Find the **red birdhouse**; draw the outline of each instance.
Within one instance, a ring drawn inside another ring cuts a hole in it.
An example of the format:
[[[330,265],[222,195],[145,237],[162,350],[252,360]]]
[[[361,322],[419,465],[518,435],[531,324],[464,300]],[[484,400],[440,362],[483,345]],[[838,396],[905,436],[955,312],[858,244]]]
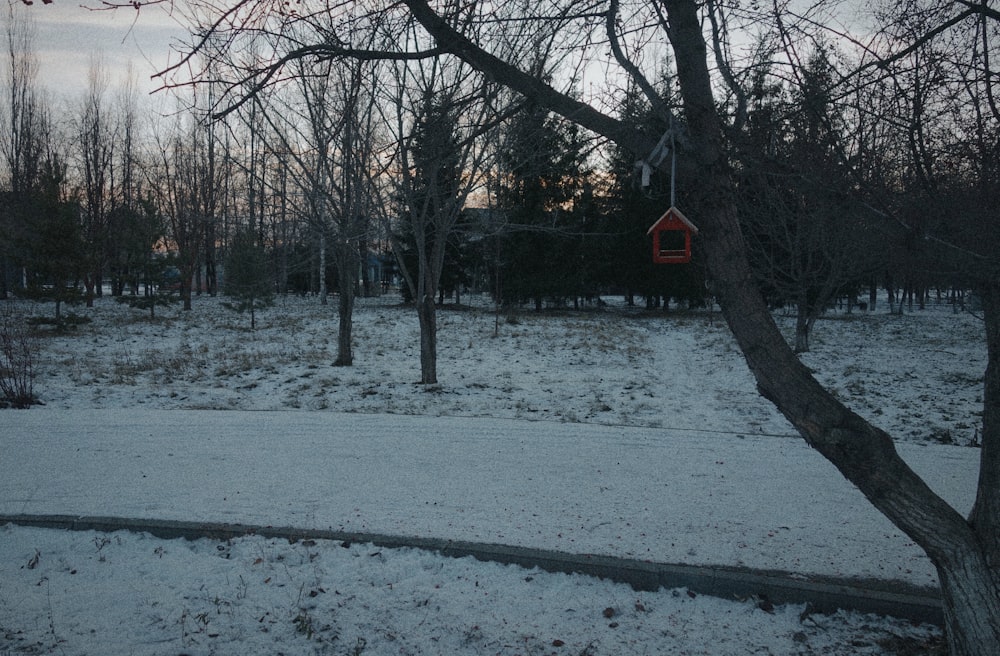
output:
[[[651,227],[647,233],[653,235],[653,262],[663,264],[678,264],[690,262],[691,257],[691,242],[692,236],[698,233],[697,227],[693,224],[675,207],[670,207]]]

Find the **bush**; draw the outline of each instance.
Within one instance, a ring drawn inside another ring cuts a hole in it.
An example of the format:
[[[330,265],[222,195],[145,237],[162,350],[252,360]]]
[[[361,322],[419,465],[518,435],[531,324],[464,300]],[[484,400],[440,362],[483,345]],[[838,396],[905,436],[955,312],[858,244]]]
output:
[[[54,318],[50,317],[36,316],[27,318],[23,321],[28,325],[34,327],[50,327],[54,330],[60,332],[65,332],[74,329],[91,321],[89,317],[78,315],[74,313],[66,313]]]
[[[26,408],[38,402],[33,390],[34,374],[34,367],[37,351],[37,344],[31,334],[24,318],[14,311],[12,304],[6,302],[0,312],[0,407]]]

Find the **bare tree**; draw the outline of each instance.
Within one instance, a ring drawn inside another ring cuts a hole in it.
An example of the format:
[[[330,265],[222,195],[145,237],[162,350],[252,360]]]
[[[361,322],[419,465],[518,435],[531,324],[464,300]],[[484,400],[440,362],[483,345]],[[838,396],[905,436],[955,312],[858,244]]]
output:
[[[185,311],[192,309],[192,289],[196,271],[201,262],[207,223],[211,218],[204,200],[213,196],[222,185],[209,154],[211,147],[204,128],[194,117],[189,115],[187,124],[179,118],[168,135],[159,134],[156,145],[158,160],[150,168],[150,184],[157,196],[158,205],[165,217],[169,247],[176,251],[181,280],[180,294]]]
[[[38,64],[33,48],[35,29],[31,17],[17,13],[15,5],[8,5],[6,20],[6,63],[3,80],[7,96],[3,109],[4,129],[0,143],[6,167],[6,184],[14,194],[25,193],[36,181],[43,157],[43,145],[40,138],[46,129],[40,124],[47,116],[37,84]]]
[[[852,303],[859,285],[879,269],[879,234],[873,225],[876,215],[852,191],[857,183],[844,156],[848,119],[834,101],[833,90],[836,77],[828,47],[822,47],[808,56],[795,89],[787,93],[783,85],[762,72],[755,77],[744,129],[737,141],[740,212],[753,264],[770,303],[793,306],[796,310],[795,351],[800,354],[809,350],[809,337],[816,321],[839,295],[847,295]]]
[[[4,88],[7,93],[2,109],[3,128],[0,132],[0,149],[5,167],[3,191],[7,192],[4,204],[7,208],[0,220],[0,298],[7,298],[14,284],[10,278],[14,271],[14,243],[21,228],[14,206],[23,203],[37,186],[44,167],[47,136],[50,130],[48,111],[37,85],[38,65],[33,49],[34,29],[31,17],[18,12],[16,6],[8,4],[6,19],[6,59],[3,78]]]
[[[333,205],[333,221],[336,228],[334,253],[338,269],[338,312],[339,320],[337,365],[345,366],[353,364],[352,335],[352,321],[355,296],[362,270],[367,264],[368,243],[371,237],[371,222],[383,200],[377,180],[379,171],[383,168],[377,158],[379,148],[375,89],[372,67],[357,65],[353,67],[340,67],[336,77],[343,94],[340,106],[342,119],[334,171],[330,177]]]
[[[296,98],[274,103],[266,115],[282,152],[287,158],[297,197],[309,231],[317,236],[321,303],[326,303],[325,271],[328,253],[337,269],[338,317],[338,354],[335,366],[353,365],[352,328],[355,297],[370,235],[370,224],[382,199],[377,179],[384,166],[378,159],[380,144],[380,113],[376,106],[376,72],[369,63],[360,62],[347,66],[332,67],[329,62],[307,65],[301,61],[295,81]]]
[[[414,64],[397,66],[395,109],[397,134],[401,135],[398,165],[399,225],[391,232],[400,268],[416,307],[420,330],[421,384],[437,384],[437,339],[436,298],[444,266],[446,253],[469,196],[481,183],[481,173],[490,150],[483,147],[479,137],[497,119],[493,103],[497,88],[476,76],[465,66],[432,59]],[[398,237],[401,230],[412,236],[413,258],[404,256],[404,242]],[[407,261],[416,263],[415,269]]]
[[[106,260],[106,246],[110,236],[108,224],[112,201],[113,169],[115,161],[115,141],[114,128],[111,123],[107,97],[109,81],[107,72],[99,55],[93,55],[88,75],[88,88],[81,107],[77,125],[77,139],[82,191],[82,217],[87,263],[83,278],[87,305],[92,306],[95,295],[100,295],[103,282],[103,271]]]

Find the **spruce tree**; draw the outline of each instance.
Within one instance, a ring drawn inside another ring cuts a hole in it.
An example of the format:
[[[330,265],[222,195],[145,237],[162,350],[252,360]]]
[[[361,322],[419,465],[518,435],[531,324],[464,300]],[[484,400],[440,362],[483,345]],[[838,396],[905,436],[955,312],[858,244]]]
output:
[[[62,193],[65,177],[65,167],[56,159],[46,163],[39,185],[14,202],[14,212],[20,228],[17,238],[18,263],[23,267],[25,287],[17,292],[19,296],[45,302],[54,302],[56,315],[52,319],[34,318],[32,323],[48,323],[61,329],[78,318],[62,316],[61,309],[63,304],[76,304],[83,300],[81,291],[76,285],[84,269],[84,247],[79,220],[79,205],[71,200],[65,200]]]
[[[580,236],[584,233],[582,203],[577,203],[584,195],[586,173],[579,129],[537,107],[528,107],[511,122],[500,161],[503,171],[499,202],[511,227],[501,244],[499,274],[503,282],[500,291],[501,301],[507,305],[533,300],[537,310],[546,298],[560,300],[583,293],[589,264]]]
[[[251,329],[255,329],[255,311],[268,307],[273,304],[274,291],[273,284],[268,271],[267,255],[264,249],[258,242],[252,230],[244,228],[237,232],[230,245],[229,254],[225,261],[223,288],[224,295],[233,299],[232,303],[226,302],[225,306],[241,313],[250,311]]]

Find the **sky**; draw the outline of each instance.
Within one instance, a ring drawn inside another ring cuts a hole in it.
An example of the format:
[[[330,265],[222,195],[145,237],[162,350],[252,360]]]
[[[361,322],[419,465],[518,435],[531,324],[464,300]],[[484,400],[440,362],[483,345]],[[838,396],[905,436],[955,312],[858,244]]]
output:
[[[138,15],[132,9],[96,10],[87,8],[100,6],[96,1],[88,5],[85,0],[54,0],[48,5],[39,1],[28,7],[16,1],[15,11],[33,16],[36,26],[34,45],[40,66],[39,82],[57,97],[71,100],[85,94],[92,59],[96,55],[102,58],[112,85],[117,85],[126,79],[129,61],[134,69],[138,89],[141,95],[151,94],[161,84],[151,76],[179,58],[176,48],[178,40],[186,36],[181,18],[171,15],[166,5],[144,7]]]
[[[16,11],[30,14],[37,21],[36,49],[42,64],[41,76],[43,84],[59,95],[72,97],[83,93],[87,87],[87,77],[92,53],[102,53],[113,84],[125,78],[127,65],[130,60],[135,68],[140,91],[145,94],[155,91],[160,85],[153,75],[179,59],[178,40],[188,37],[181,5],[168,0],[162,4],[148,4],[138,12],[129,8],[110,10],[97,10],[102,0],[52,0],[48,5],[42,0],[34,0],[32,6],[26,6],[19,0],[7,0],[14,3]]]

